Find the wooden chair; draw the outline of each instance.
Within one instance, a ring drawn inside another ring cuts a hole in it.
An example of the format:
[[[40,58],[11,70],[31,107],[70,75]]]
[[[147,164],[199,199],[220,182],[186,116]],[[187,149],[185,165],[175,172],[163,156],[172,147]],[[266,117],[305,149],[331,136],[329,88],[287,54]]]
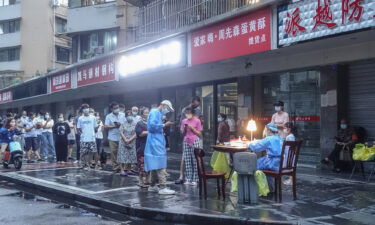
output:
[[[217,183],[218,196],[220,197],[222,193],[223,199],[225,199],[225,173],[214,171],[207,171],[206,172],[203,158],[205,155],[205,153],[203,149],[195,149],[194,152],[197,163],[198,172],[199,178],[199,195],[201,198],[202,194],[202,188],[204,195],[204,199],[207,199],[207,182],[205,182],[209,179],[216,179]],[[220,179],[221,181],[221,186],[220,183]]]
[[[277,202],[278,198],[281,203],[282,199],[282,176],[292,176],[293,185],[292,190],[293,188],[293,200],[297,199],[296,198],[296,173],[298,158],[301,146],[303,141],[301,140],[295,141],[286,141],[283,143],[282,150],[280,158],[280,162],[279,171],[263,170],[266,176],[274,177],[275,181],[275,199]]]

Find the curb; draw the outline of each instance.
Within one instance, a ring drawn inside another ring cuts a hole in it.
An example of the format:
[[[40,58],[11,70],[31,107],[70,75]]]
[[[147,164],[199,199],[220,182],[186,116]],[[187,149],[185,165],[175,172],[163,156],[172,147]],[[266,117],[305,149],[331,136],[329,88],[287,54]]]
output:
[[[117,202],[102,199],[97,196],[79,192],[72,190],[68,191],[64,188],[48,184],[41,184],[31,179],[7,173],[0,173],[0,179],[20,185],[25,188],[30,192],[36,191],[40,195],[44,195],[52,200],[61,201],[61,199],[90,205],[101,208],[108,211],[125,215],[163,222],[180,223],[184,224],[225,225],[264,225],[273,224],[277,225],[298,224],[296,221],[268,221],[254,220],[250,218],[240,217],[236,217],[221,215],[213,215],[198,213],[174,213],[153,208],[124,205]]]

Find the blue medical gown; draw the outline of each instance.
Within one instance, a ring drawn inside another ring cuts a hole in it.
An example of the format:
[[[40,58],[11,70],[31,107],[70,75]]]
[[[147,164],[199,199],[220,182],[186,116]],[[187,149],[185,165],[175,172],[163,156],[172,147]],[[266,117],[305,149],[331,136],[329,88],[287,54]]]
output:
[[[145,171],[150,171],[154,170],[163,169],[167,167],[167,163],[166,148],[165,138],[163,134],[163,130],[162,113],[157,109],[152,109],[148,117],[147,126],[148,132],[146,144],[144,154],[144,161]]]
[[[280,157],[283,143],[283,139],[278,136],[270,136],[263,139],[253,143],[250,143],[248,147],[253,151],[256,152],[266,151],[266,156],[257,159],[258,169],[261,170],[270,170],[277,171],[279,170],[280,162]]]

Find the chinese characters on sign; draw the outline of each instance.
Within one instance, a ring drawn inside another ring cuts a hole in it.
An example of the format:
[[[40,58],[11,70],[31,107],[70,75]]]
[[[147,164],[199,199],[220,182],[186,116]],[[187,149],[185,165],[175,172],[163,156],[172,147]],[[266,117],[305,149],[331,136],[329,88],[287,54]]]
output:
[[[279,45],[286,45],[297,42],[336,34],[356,30],[367,28],[375,26],[375,5],[373,0],[305,0],[290,4],[278,7]]]
[[[72,85],[71,78],[71,73],[70,71],[59,74],[51,77],[50,82],[51,92],[56,92],[69,89],[71,88],[71,83]]]
[[[104,60],[98,61],[78,68],[77,71],[77,85],[78,87],[102,82],[111,81],[115,80],[115,71],[114,58],[110,58]]]
[[[258,11],[247,14],[225,22],[195,31],[191,35],[191,64],[193,65],[206,63],[249,54],[270,50],[270,8],[266,8]]]
[[[316,116],[314,115],[312,116],[294,116],[290,117],[291,121],[300,122],[319,122],[320,120],[320,116]],[[273,117],[256,117],[255,120],[257,121],[266,122],[270,122],[272,118]]]
[[[12,91],[3,91],[5,92],[0,92],[0,104],[2,103],[11,102],[13,99]]]

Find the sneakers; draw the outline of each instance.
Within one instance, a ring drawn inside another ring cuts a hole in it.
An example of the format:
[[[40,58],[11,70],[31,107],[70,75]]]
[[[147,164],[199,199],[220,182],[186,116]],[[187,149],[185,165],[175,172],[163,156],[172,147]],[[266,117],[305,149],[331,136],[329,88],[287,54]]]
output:
[[[156,185],[154,186],[149,186],[148,188],[148,192],[154,192],[155,193],[160,192],[158,187]]]
[[[158,194],[163,195],[174,195],[175,193],[175,191],[173,190],[171,190],[167,188],[162,188],[164,189],[159,190]]]
[[[184,180],[182,179],[177,179],[176,181],[175,179],[175,184],[183,184],[184,182]]]

